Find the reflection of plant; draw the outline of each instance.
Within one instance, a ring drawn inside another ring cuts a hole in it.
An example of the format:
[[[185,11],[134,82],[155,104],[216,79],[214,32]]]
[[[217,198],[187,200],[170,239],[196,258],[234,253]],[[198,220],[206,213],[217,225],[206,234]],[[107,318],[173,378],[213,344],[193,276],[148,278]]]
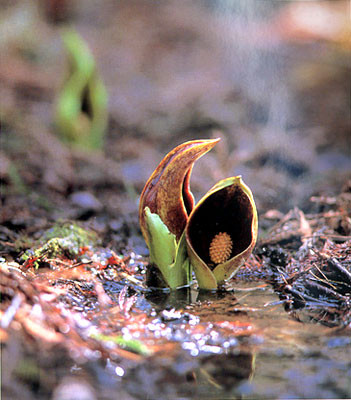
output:
[[[63,42],[69,57],[69,74],[64,85],[59,94],[56,105],[55,112],[55,123],[58,130],[64,139],[69,143],[83,148],[92,149],[102,148],[103,143],[103,139],[107,124],[107,94],[103,83],[98,75],[94,59],[87,45],[75,31],[69,30],[63,32]]]
[[[139,210],[139,215],[141,230],[150,251],[150,263],[159,269],[167,286],[173,289],[190,283],[191,275],[191,268],[193,268],[200,288],[214,289],[234,275],[250,254],[256,242],[257,234],[257,213],[252,193],[239,176],[222,180],[212,187],[196,206],[189,185],[192,168],[195,161],[215,146],[218,140],[198,140],[184,143],[166,155],[147,182],[141,195]]]

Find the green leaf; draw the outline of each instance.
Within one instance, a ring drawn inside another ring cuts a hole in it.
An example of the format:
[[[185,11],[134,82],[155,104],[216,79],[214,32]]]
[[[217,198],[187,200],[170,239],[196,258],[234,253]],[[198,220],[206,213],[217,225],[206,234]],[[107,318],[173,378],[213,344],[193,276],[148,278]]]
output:
[[[122,338],[124,337],[120,335],[116,336],[110,336],[98,333],[90,335],[92,338],[100,341],[107,342],[112,342],[116,344],[120,347],[126,350],[145,356],[147,356],[151,354],[151,352],[147,346],[141,342],[135,339],[128,339]]]
[[[165,268],[170,266],[174,262],[175,258],[176,248],[176,244],[175,235],[171,234],[168,229],[161,219],[157,214],[151,213],[150,209],[147,206],[145,209],[147,228],[149,239],[150,262],[156,265],[160,268]]]
[[[176,251],[175,263],[171,267],[173,280],[177,282],[177,287],[186,285],[190,284],[192,278],[191,273],[192,269],[188,255],[187,250],[187,246],[185,236],[184,232],[178,244]]]
[[[150,262],[158,268],[168,286],[172,289],[188,284],[191,278],[189,261],[187,254],[186,242],[183,234],[178,244],[177,245],[175,235],[169,232],[168,228],[157,214],[151,212],[147,206],[144,211],[146,223],[148,239],[148,245],[150,253]]]

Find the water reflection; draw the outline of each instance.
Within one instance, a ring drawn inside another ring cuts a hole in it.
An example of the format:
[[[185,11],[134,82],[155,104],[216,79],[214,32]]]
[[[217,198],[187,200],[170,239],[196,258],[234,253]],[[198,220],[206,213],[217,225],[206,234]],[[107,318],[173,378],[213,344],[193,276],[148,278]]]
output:
[[[167,289],[157,289],[151,290],[145,294],[145,298],[151,304],[158,310],[170,309],[174,309],[178,310],[190,305],[192,305],[198,302],[209,301],[214,301],[225,298],[229,294],[223,291],[204,291],[198,290],[192,287],[185,287],[178,290],[171,291]]]

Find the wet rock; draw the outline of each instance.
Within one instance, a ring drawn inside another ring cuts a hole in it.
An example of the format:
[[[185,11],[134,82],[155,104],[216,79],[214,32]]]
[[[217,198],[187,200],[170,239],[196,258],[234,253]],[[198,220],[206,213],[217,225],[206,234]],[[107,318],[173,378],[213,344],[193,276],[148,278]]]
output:
[[[80,208],[85,210],[89,210],[97,212],[102,210],[103,206],[102,204],[92,193],[84,191],[80,191],[82,192],[77,192],[73,193],[70,197],[70,202],[71,200],[72,204]]]

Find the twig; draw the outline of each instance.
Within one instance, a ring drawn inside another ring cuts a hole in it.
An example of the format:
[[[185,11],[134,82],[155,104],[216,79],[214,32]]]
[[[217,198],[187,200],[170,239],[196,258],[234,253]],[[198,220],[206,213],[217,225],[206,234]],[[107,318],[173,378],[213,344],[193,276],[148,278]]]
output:
[[[4,313],[0,323],[1,328],[7,329],[6,328],[8,327],[15,316],[24,298],[23,294],[19,293],[12,299],[10,306],[7,309],[5,313]]]

